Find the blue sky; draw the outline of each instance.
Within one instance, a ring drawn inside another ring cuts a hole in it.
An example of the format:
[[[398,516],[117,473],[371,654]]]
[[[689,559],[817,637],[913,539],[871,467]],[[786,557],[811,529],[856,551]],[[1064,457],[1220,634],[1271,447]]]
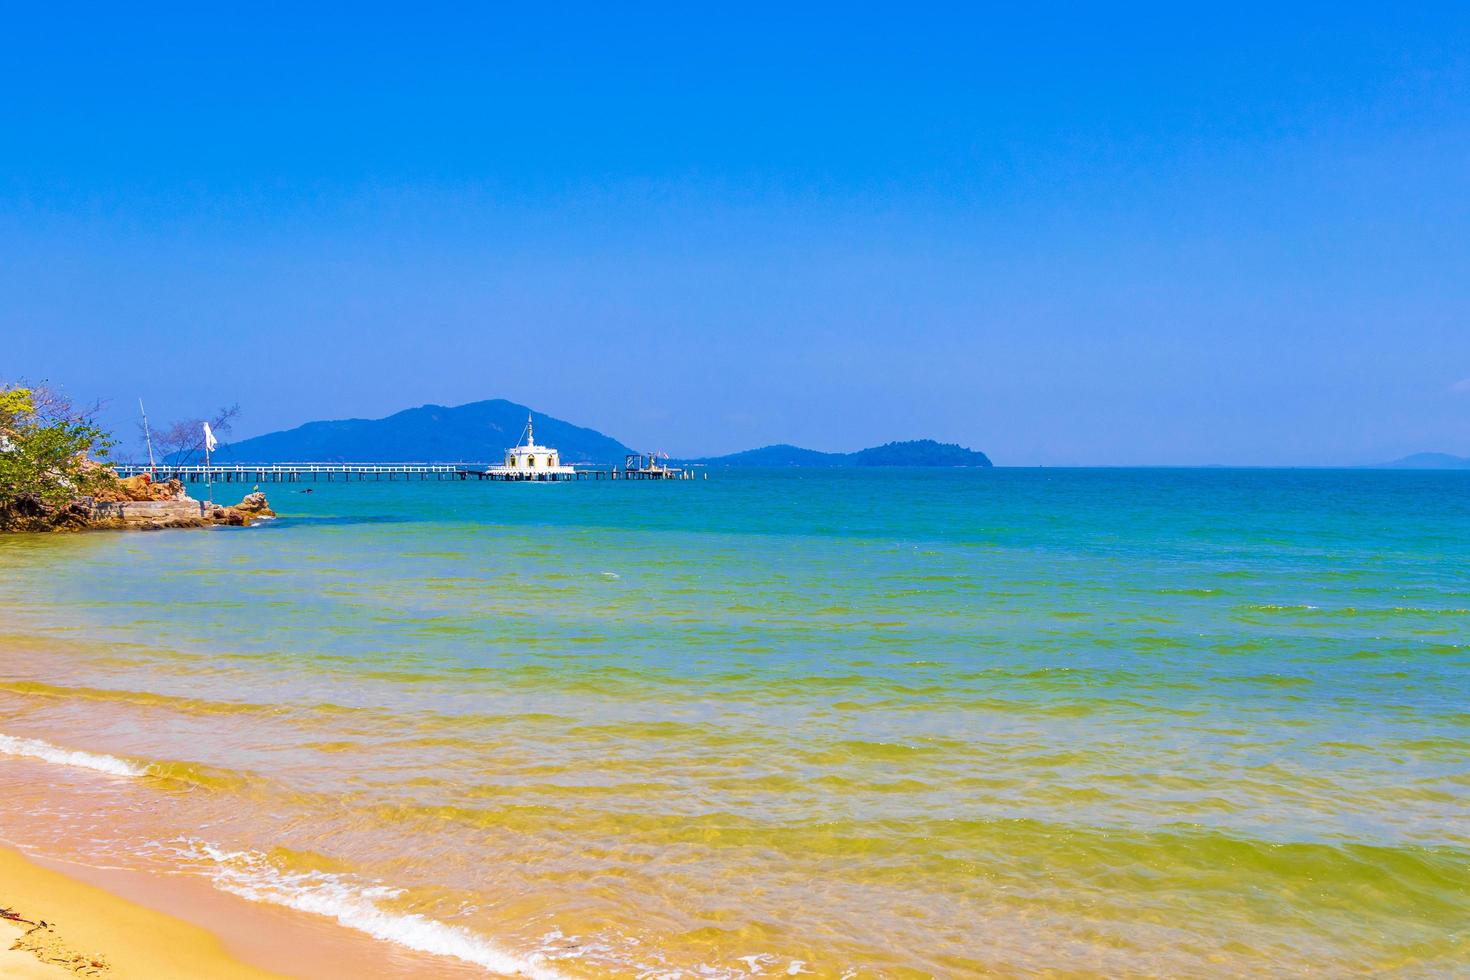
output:
[[[1423,449],[1470,453],[1470,6],[1124,7],[832,6],[496,7],[355,4],[304,12],[299,5],[101,7],[76,13],[10,12],[0,51],[0,377],[51,378],[82,399],[107,398],[109,419],[128,428],[140,394],[157,421],[239,401],[241,437],[320,418],[383,415],[410,405],[507,397],[645,446],[701,455],[784,441],[833,451],[924,435],[967,444],[1012,464],[1356,464]]]

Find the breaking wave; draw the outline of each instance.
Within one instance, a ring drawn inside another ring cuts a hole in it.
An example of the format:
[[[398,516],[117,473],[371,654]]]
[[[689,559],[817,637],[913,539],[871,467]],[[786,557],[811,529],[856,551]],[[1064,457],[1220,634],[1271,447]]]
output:
[[[0,734],[0,753],[38,759],[56,764],[71,766],[124,777],[138,777],[145,774],[145,768],[113,756],[63,748],[41,740],[17,737]]]
[[[259,851],[229,851],[199,840],[176,841],[185,857],[206,862],[206,871],[219,889],[253,901],[280,905],[299,911],[328,916],[344,926],[384,941],[426,954],[453,957],[497,973],[528,977],[534,980],[564,980],[564,975],[545,963],[539,956],[518,956],[497,947],[468,930],[413,913],[394,912],[383,908],[378,902],[401,894],[400,889],[357,881],[347,875],[316,871],[297,872],[280,869]]]

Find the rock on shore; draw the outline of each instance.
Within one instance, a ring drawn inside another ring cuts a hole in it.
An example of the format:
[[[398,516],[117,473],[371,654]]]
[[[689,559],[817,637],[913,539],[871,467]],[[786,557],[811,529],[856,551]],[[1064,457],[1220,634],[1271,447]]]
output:
[[[21,531],[44,531],[102,529],[147,530],[206,527],[213,525],[246,526],[259,519],[274,516],[265,495],[257,490],[249,494],[237,506],[211,505],[188,496],[182,483],[176,480],[154,482],[146,474],[126,479],[117,479],[92,496],[78,498],[61,507],[49,506],[40,500],[21,498],[0,523],[7,529]]]

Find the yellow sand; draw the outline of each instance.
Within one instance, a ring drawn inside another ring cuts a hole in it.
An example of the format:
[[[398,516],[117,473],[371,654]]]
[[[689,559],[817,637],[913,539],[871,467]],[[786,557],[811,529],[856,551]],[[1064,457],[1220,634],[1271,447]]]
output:
[[[200,928],[34,864],[13,850],[0,848],[0,907],[34,923],[47,922],[45,929],[0,919],[0,977],[27,980],[73,980],[77,977],[95,976],[113,980],[258,980],[276,976],[243,964],[229,955],[215,936]]]

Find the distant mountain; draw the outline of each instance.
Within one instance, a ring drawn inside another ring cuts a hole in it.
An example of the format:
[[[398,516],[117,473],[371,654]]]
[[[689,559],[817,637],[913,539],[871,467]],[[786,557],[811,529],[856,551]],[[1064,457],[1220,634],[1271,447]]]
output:
[[[970,450],[955,444],[945,444],[930,439],[890,443],[852,453],[827,453],[782,444],[716,457],[688,461],[714,467],[872,467],[895,466],[936,467],[991,467],[992,463],[984,453]]]
[[[531,410],[524,406],[497,398],[453,407],[426,405],[376,420],[354,419],[311,422],[293,429],[263,435],[222,446],[214,458],[220,462],[484,462],[501,460],[504,449],[517,443],[529,413],[534,421],[536,442],[556,447],[566,463],[622,463],[625,454],[633,451],[608,435]]]
[[[378,419],[352,419],[310,422],[295,428],[221,445],[213,458],[219,463],[326,462],[489,462],[501,460],[504,449],[517,443],[529,413],[534,421],[536,442],[557,448],[563,460],[570,463],[621,464],[632,449],[605,434],[531,410],[517,403],[496,399],[456,406],[424,405]],[[991,467],[984,453],[930,440],[891,443],[851,453],[829,453],[787,445],[774,445],[718,457],[686,461],[717,467],[822,468],[866,466]]]
[[[1460,457],[1444,453],[1424,452],[1410,455],[1388,463],[1378,464],[1375,468],[1398,469],[1436,469],[1440,470],[1463,469],[1470,469],[1470,457]]]
[[[778,444],[717,457],[709,457],[691,461],[713,466],[778,468],[783,467],[835,467],[852,465],[849,454],[830,453],[806,449],[786,444]]]

